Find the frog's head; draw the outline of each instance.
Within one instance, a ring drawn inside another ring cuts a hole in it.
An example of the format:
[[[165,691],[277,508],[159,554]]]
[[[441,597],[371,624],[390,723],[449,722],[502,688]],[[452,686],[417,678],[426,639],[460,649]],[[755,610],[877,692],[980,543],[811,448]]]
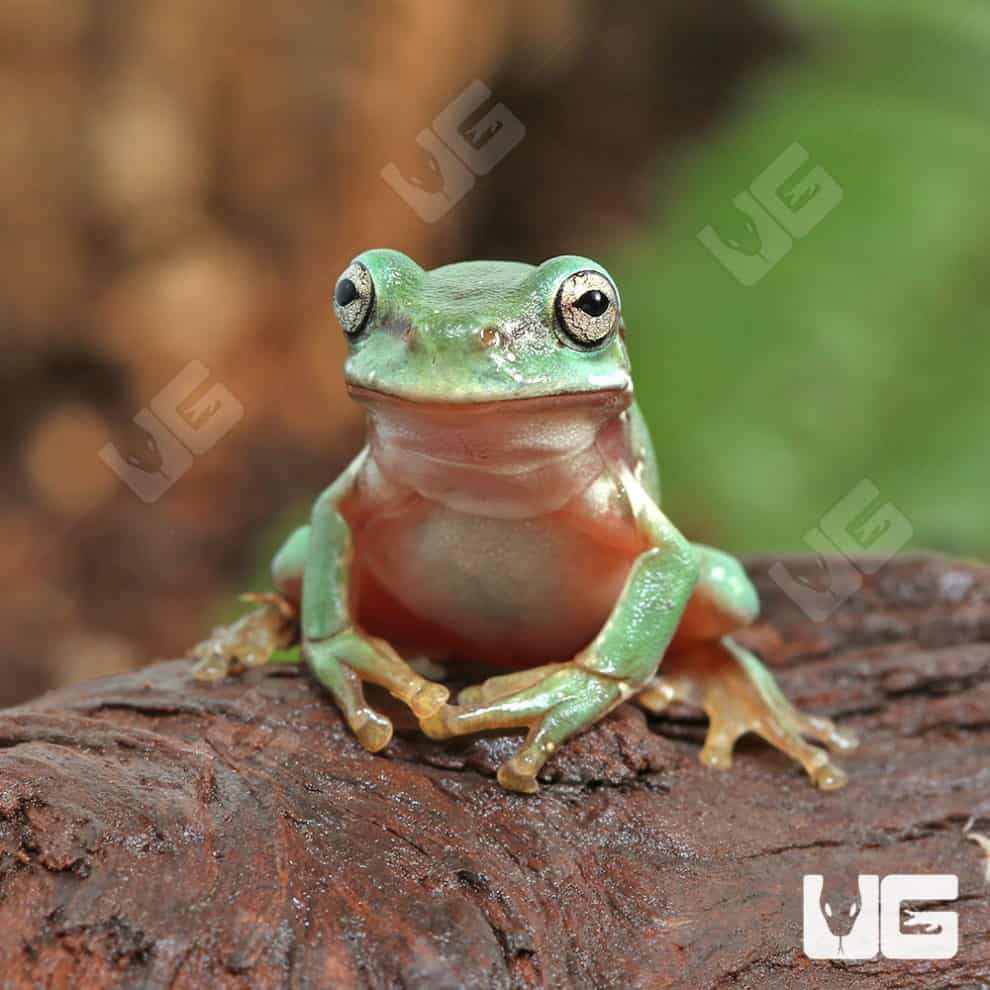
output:
[[[632,397],[629,363],[623,340],[619,294],[609,274],[593,260],[574,256],[555,257],[538,266],[504,262],[466,262],[425,271],[400,252],[374,249],[358,256],[339,277],[334,291],[334,308],[350,346],[344,374],[352,396],[365,401],[389,400],[458,406],[524,399],[569,399],[626,406]]]

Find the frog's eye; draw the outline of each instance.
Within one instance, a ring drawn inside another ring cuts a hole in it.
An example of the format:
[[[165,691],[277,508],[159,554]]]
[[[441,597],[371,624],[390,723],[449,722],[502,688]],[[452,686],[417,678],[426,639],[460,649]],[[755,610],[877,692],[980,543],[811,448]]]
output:
[[[372,278],[367,268],[359,262],[353,262],[342,274],[338,280],[334,292],[334,308],[336,316],[347,335],[354,335],[361,331],[367,322],[373,307],[375,292]]]
[[[598,347],[608,339],[618,324],[618,299],[616,290],[609,279],[598,271],[586,270],[571,275],[562,283],[555,304],[557,322],[567,344],[583,349]]]

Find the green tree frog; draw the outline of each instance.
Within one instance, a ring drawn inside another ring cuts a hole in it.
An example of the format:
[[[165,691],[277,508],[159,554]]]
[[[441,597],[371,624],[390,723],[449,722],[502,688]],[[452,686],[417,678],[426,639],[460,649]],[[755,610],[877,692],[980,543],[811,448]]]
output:
[[[363,682],[379,685],[410,708],[426,735],[437,740],[496,728],[529,730],[519,748],[498,770],[498,782],[514,792],[536,792],[538,772],[555,749],[630,697],[656,713],[678,700],[703,708],[710,721],[701,761],[714,768],[729,767],[737,738],[752,730],[800,763],[817,787],[838,789],[847,779],[816,741],[836,752],[854,747],[855,738],[824,718],[805,716],[789,703],[759,659],[730,637],[758,615],[758,596],[739,563],[723,552],[687,541],[661,510],[657,466],[647,426],[634,400],[619,293],[607,270],[586,257],[560,256],[538,265],[477,261],[424,270],[396,250],[371,250],[355,258],[336,283],[333,306],[349,345],[344,377],[351,397],[367,410],[367,445],[314,503],[310,524],[294,532],[272,561],[276,594],[255,596],[261,606],[196,647],[196,677],[212,680],[268,661],[273,651],[299,640],[301,656],[334,699],[359,742],[372,753],[389,744],[393,724],[365,701]],[[447,662],[471,658],[503,671],[450,699],[447,687],[424,677],[407,660],[424,656]]]

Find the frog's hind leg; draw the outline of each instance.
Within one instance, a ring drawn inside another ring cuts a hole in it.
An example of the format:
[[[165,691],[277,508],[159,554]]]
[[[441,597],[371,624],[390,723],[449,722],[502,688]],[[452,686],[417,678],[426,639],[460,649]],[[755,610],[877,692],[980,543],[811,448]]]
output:
[[[651,712],[659,713],[675,700],[703,709],[709,717],[709,728],[700,760],[713,768],[729,768],[736,741],[747,732],[756,733],[802,765],[815,785],[826,790],[842,787],[847,775],[830,761],[827,751],[806,741],[805,736],[823,744],[836,753],[856,748],[856,737],[825,718],[806,715],[797,710],[783,694],[770,671],[751,653],[726,634],[752,621],[758,605],[755,592],[737,560],[707,547],[697,546],[701,575],[695,595],[657,676],[639,694],[637,700]]]
[[[250,668],[266,664],[276,650],[289,648],[299,639],[299,606],[302,576],[310,532],[307,525],[294,531],[273,559],[272,570],[278,593],[242,594],[242,600],[256,603],[258,607],[228,626],[215,629],[211,636],[193,648],[192,654],[197,661],[192,675],[199,680],[214,681]]]

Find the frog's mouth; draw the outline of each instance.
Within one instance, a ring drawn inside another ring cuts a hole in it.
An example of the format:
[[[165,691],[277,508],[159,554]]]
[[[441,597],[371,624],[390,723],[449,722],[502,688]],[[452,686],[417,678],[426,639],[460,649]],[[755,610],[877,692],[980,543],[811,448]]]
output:
[[[408,407],[411,412],[472,414],[497,413],[520,413],[561,412],[583,408],[593,409],[598,416],[621,412],[631,404],[633,394],[630,386],[551,394],[502,398],[495,396],[446,396],[442,399],[389,392],[349,383],[347,387],[350,398],[363,405],[391,407],[397,413],[402,406]]]

